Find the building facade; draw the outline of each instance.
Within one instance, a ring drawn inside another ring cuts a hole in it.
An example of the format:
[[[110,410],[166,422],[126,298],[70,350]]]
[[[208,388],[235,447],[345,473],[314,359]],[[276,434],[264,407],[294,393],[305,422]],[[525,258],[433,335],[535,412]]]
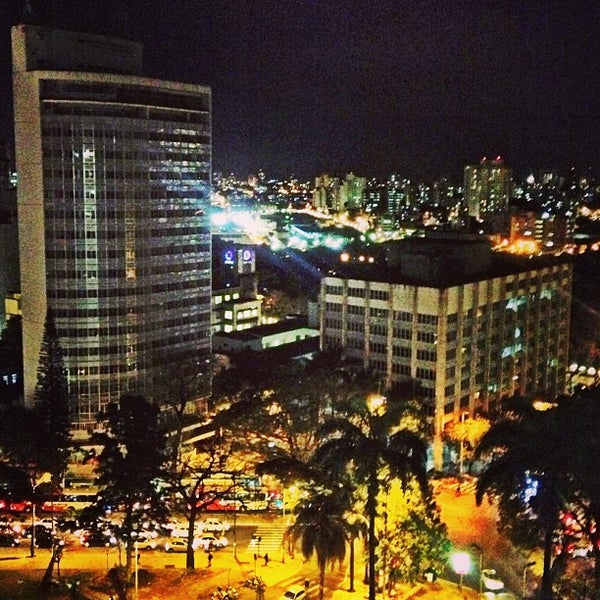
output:
[[[0,143],[0,284],[0,301],[2,305],[0,312],[0,333],[5,328],[7,317],[4,308],[5,298],[19,290],[19,267],[18,244],[16,184],[13,178],[13,164],[8,150]]]
[[[491,160],[484,157],[478,165],[469,165],[465,167],[464,176],[464,198],[469,216],[479,220],[489,218],[508,209],[512,186],[512,170],[505,165],[501,157]]]
[[[392,260],[388,269],[324,277],[320,294],[320,328],[322,349],[342,348],[347,356],[360,360],[364,367],[380,374],[387,387],[406,380],[414,380],[420,384],[432,428],[434,466],[440,470],[444,461],[442,435],[448,425],[459,420],[461,414],[493,411],[502,397],[541,394],[546,398],[564,392],[568,355],[572,269],[569,263],[555,260],[523,261],[502,257],[500,265],[486,252],[492,252],[471,243],[458,250],[444,244],[429,244],[425,243],[404,250],[399,260]]]
[[[211,285],[211,240],[209,222],[211,164],[211,88],[142,77],[141,46],[112,38],[19,25],[12,29],[15,128],[23,331],[25,403],[31,402],[47,307],[53,314],[64,355],[75,427],[85,431],[93,428],[98,413],[125,393],[139,393],[157,402],[165,389],[164,369],[184,361],[203,362],[210,356]]]

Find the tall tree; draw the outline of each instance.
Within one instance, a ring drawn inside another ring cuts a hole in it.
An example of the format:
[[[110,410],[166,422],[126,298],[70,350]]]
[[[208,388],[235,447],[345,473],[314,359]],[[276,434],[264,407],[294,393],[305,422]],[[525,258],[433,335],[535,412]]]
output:
[[[11,406],[4,409],[3,420],[0,426],[0,445],[5,456],[11,464],[26,473],[30,483],[30,494],[33,504],[38,500],[43,487],[48,494],[52,494],[61,481],[67,464],[71,443],[68,388],[62,352],[51,311],[48,308],[40,352],[36,386],[34,392],[32,406]],[[52,552],[52,557],[42,583],[42,588],[46,588],[51,578],[56,557]],[[33,557],[35,541],[32,535],[31,542],[31,554]],[[45,487],[40,484],[41,480],[50,482]]]
[[[147,514],[162,516],[166,508],[157,485],[157,480],[164,475],[166,432],[161,423],[159,408],[142,397],[133,395],[124,395],[118,404],[110,404],[104,416],[107,422],[107,432],[96,435],[95,441],[104,447],[98,458],[98,481],[101,492],[104,496],[121,502],[124,506],[124,516],[122,526],[123,536],[126,541],[126,560],[125,571],[126,577],[120,594],[122,598],[128,597],[132,566],[132,557],[135,535],[140,528],[140,522]]]
[[[342,562],[345,556],[345,547],[348,527],[344,519],[345,505],[339,501],[339,496],[321,493],[314,496],[300,505],[295,521],[288,531],[294,543],[300,539],[303,556],[307,559],[316,554],[319,571],[319,599],[323,600],[325,577],[325,570],[328,563],[336,561]]]
[[[54,479],[61,477],[65,471],[71,445],[71,436],[70,429],[71,425],[68,386],[62,351],[51,311],[48,307],[46,318],[43,338],[41,344],[36,386],[34,392],[34,402],[36,409],[40,413],[41,429],[38,433],[41,445],[46,448],[46,454],[43,461],[45,470],[51,473]]]
[[[542,599],[549,600],[553,597],[552,586],[556,570],[552,568],[555,529],[560,527],[560,510],[566,507],[566,486],[568,478],[564,477],[564,464],[560,456],[563,439],[562,425],[553,410],[543,411],[536,410],[531,402],[523,398],[516,397],[506,401],[504,418],[494,424],[481,440],[476,449],[475,457],[485,456],[491,459],[487,466],[478,479],[476,495],[476,503],[480,504],[485,493],[489,492],[498,498],[502,527],[512,540],[523,545],[532,541],[539,540],[544,549],[544,564],[540,594]]]
[[[361,402],[353,402],[353,413],[347,418],[335,417],[325,422],[320,429],[322,442],[315,454],[315,460],[339,478],[340,469],[350,469],[356,481],[366,485],[367,491],[366,511],[368,516],[369,584],[369,600],[376,600],[376,533],[377,499],[381,488],[384,466],[389,476],[397,478],[405,485],[414,477],[423,490],[427,490],[426,465],[426,444],[422,437],[413,431],[401,428],[402,417],[406,407],[399,399],[382,397],[379,393],[361,397]]]

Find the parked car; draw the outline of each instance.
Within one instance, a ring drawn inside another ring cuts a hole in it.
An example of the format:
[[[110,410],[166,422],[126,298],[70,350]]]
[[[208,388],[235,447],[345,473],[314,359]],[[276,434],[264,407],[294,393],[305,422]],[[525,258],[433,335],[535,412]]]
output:
[[[280,600],[306,600],[306,591],[304,587],[298,586],[293,586],[285,591],[283,595],[281,596]]]
[[[503,590],[505,586],[504,587],[504,582],[500,579],[498,577],[495,569],[483,569],[481,573],[481,579],[482,585],[486,590],[495,591]]]
[[[186,540],[182,538],[171,538],[165,542],[164,547],[165,551],[169,553],[186,553],[188,545]],[[195,551],[198,546],[195,541],[192,543],[192,547]]]
[[[20,539],[18,536],[7,533],[2,533],[0,536],[0,547],[14,547],[20,545]]]
[[[107,535],[99,531],[89,530],[83,533],[80,538],[81,544],[86,547],[102,547],[116,544],[116,540],[113,536]]]
[[[214,533],[224,533],[230,529],[230,524],[226,522],[223,522],[218,519],[214,518],[208,518],[198,522],[197,526],[199,530],[203,532]]]
[[[218,537],[215,535],[210,533],[206,533],[197,538],[196,538],[198,546],[203,548],[206,550],[217,550],[227,546],[229,541],[223,536]]]

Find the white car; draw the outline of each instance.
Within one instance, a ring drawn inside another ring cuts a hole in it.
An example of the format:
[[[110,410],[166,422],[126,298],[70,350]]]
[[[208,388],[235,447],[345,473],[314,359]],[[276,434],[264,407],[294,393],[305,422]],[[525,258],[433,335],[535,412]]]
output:
[[[294,586],[285,591],[283,595],[281,596],[280,600],[305,600],[307,596],[306,595],[306,591],[304,587]]]
[[[218,519],[214,518],[207,518],[197,523],[197,527],[200,531],[204,532],[215,533],[224,533],[230,529],[230,524],[226,522],[222,522]]]
[[[481,573],[481,581],[484,589],[492,591],[499,591],[504,589],[504,582],[498,578],[497,574],[495,569],[483,569]]]
[[[186,553],[188,545],[187,544],[187,540],[180,538],[174,538],[166,541],[164,545],[164,550],[169,553]],[[193,550],[197,550],[198,546],[195,539],[192,545]]]
[[[206,533],[201,536],[195,539],[198,545],[197,547],[201,547],[207,550],[213,549],[215,550],[220,549],[228,545],[228,540],[223,536],[218,537],[210,533]]]

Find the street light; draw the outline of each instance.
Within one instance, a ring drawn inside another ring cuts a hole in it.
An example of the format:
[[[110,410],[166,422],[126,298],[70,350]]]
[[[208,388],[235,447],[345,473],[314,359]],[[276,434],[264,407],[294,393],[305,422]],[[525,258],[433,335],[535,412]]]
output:
[[[531,562],[526,563],[523,568],[522,581],[522,596],[524,600],[526,596],[526,577],[527,569],[535,565],[535,561],[531,561]]]
[[[465,416],[469,416],[469,413],[467,411],[463,411],[460,416],[461,428],[460,450],[459,455],[459,476],[462,477],[463,473],[464,448],[465,434],[464,424],[465,422]]]
[[[479,600],[481,600],[482,596],[482,587],[483,581],[482,583],[483,560],[483,550],[477,543],[472,543],[471,548],[476,551],[479,555],[479,579],[478,596]]]
[[[37,481],[32,477],[32,516],[31,533],[30,556],[32,559],[35,555],[35,538],[36,516],[36,504],[35,493],[38,486],[44,483],[51,482],[52,476],[50,472],[44,472]]]
[[[139,581],[138,574],[138,542],[137,537],[134,542],[135,562],[134,578],[135,584],[134,582],[135,588],[135,600],[138,600],[138,592],[139,584],[138,586]]]
[[[455,573],[459,575],[459,585],[458,583],[459,590],[462,590],[463,577],[471,570],[471,559],[470,555],[466,552],[456,552],[451,555],[451,562]]]

